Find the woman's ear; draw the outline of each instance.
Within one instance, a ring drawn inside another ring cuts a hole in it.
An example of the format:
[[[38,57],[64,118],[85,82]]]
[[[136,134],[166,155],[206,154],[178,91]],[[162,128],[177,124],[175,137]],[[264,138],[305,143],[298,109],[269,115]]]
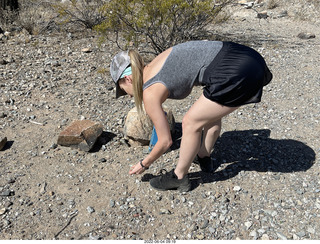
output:
[[[124,77],[126,82],[127,84],[127,82],[131,84],[132,84],[132,75],[128,75]]]

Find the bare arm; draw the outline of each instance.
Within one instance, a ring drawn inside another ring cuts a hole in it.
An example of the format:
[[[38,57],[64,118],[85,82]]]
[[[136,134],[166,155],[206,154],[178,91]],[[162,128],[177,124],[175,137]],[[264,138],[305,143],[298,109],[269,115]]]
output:
[[[158,136],[158,140],[152,151],[148,155],[142,162],[144,166],[148,167],[164,153],[169,149],[172,144],[172,141],[169,124],[166,116],[162,108],[162,104],[166,99],[168,95],[168,92],[165,86],[159,83],[160,84],[155,84],[150,87],[144,91],[143,98],[145,110],[152,121],[155,127]],[[129,174],[141,174],[144,170],[139,163],[135,164],[130,170]]]

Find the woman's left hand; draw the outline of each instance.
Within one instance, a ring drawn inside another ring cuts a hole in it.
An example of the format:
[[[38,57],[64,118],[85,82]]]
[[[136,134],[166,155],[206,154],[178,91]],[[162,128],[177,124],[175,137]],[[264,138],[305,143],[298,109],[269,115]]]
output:
[[[130,168],[129,174],[131,175],[136,174],[141,174],[146,170],[139,164],[141,163],[138,163],[134,165]]]

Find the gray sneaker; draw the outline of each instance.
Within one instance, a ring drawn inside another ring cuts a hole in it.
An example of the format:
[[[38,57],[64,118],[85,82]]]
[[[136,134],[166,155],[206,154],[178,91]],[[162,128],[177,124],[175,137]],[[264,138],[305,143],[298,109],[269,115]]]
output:
[[[161,191],[177,189],[181,192],[186,192],[190,190],[191,188],[191,183],[187,174],[184,178],[179,180],[174,172],[173,168],[171,171],[154,178],[150,180],[150,185],[157,190],[161,190]]]

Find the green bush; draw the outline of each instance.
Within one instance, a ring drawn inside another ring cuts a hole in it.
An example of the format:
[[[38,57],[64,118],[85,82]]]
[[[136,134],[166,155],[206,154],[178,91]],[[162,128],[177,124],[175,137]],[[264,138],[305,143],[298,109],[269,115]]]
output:
[[[102,33],[106,38],[110,39],[110,36],[114,33],[115,38],[113,39],[121,47],[119,38],[124,38],[127,44],[132,43],[138,43],[145,42],[151,45],[154,53],[157,54],[163,51],[173,45],[185,41],[195,39],[203,39],[208,37],[208,31],[205,29],[213,22],[224,7],[232,1],[228,0],[222,0],[218,1],[208,0],[110,0],[101,9],[102,13],[106,19],[99,25],[95,29]]]
[[[86,28],[91,29],[95,26],[99,24],[104,20],[104,16],[101,14],[100,9],[106,1],[103,0],[68,0],[70,1],[59,2],[51,4],[58,14],[59,14],[60,24],[67,25],[67,24],[78,25],[82,26]]]

